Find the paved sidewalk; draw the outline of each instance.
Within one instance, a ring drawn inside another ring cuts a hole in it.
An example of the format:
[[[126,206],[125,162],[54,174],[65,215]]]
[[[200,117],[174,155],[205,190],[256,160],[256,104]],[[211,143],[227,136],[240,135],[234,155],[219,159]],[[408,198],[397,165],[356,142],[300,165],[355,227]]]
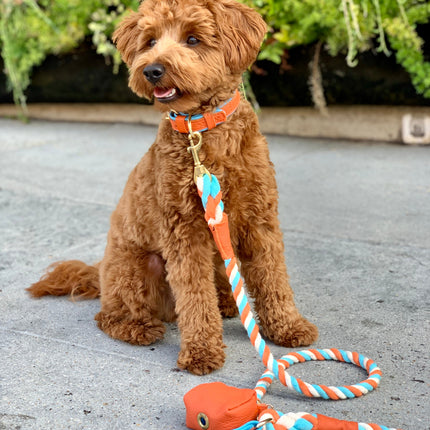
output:
[[[0,118],[0,429],[185,429],[185,412],[181,396],[195,385],[218,380],[234,386],[252,388],[263,370],[238,318],[225,321],[226,364],[223,369],[205,377],[198,377],[175,369],[180,337],[175,325],[168,325],[165,339],[149,347],[137,347],[111,339],[97,328],[93,318],[99,307],[98,300],[73,303],[66,298],[30,299],[24,289],[38,279],[49,264],[60,259],[78,258],[92,263],[103,255],[110,214],[120,195],[128,174],[153,141],[157,129],[141,125],[32,122],[28,125]],[[287,263],[298,306],[307,317],[318,325],[321,337],[313,347],[355,350],[375,360],[384,373],[381,385],[376,391],[358,399],[336,402],[309,399],[288,391],[278,382],[273,385],[265,400],[284,412],[316,412],[347,420],[378,423],[386,426],[414,430],[430,430],[429,312],[430,302],[430,147],[412,147],[383,143],[349,142],[269,136],[270,148],[277,170],[280,193],[280,217],[285,236]],[[350,365],[326,362],[301,364],[291,368],[291,373],[309,382],[336,385],[356,383],[365,378],[365,372]],[[279,357],[288,351],[273,346],[274,355]]]

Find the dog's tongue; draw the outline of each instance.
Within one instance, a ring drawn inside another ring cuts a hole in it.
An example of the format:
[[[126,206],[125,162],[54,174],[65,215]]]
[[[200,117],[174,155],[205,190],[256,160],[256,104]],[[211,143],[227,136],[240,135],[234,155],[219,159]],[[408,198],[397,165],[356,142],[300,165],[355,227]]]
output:
[[[154,89],[154,96],[157,98],[165,98],[171,96],[174,89],[172,88],[165,89],[156,87]]]

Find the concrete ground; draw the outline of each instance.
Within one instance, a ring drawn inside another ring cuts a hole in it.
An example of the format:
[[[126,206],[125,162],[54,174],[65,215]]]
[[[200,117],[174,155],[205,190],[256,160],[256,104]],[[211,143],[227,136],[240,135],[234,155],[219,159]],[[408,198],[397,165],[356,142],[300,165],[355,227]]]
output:
[[[223,369],[202,378],[176,369],[179,335],[176,325],[168,325],[165,339],[149,347],[137,347],[111,339],[97,328],[93,318],[99,307],[99,300],[72,302],[66,298],[30,299],[25,290],[54,260],[75,258],[94,263],[103,255],[110,214],[120,195],[128,174],[153,141],[157,129],[149,126],[125,124],[98,124],[34,121],[27,125],[12,120],[0,119],[0,429],[185,429],[185,411],[181,397],[197,384],[220,380],[234,386],[252,388],[264,370],[237,318],[225,321],[226,364]],[[298,306],[307,317],[318,325],[320,333],[316,348],[340,348],[359,352],[375,360],[384,373],[381,385],[377,390],[359,399],[338,402],[309,399],[288,391],[278,381],[264,399],[282,412],[315,412],[347,420],[379,423],[388,427],[408,429],[430,429],[429,313],[430,283],[430,147],[415,147],[392,144],[283,137],[268,136],[271,152],[277,171],[280,194],[280,218],[285,237],[287,263]],[[365,372],[351,365],[330,362],[293,365],[290,373],[309,382],[330,385],[352,384],[366,378]],[[279,357],[289,351],[273,345],[274,356]]]

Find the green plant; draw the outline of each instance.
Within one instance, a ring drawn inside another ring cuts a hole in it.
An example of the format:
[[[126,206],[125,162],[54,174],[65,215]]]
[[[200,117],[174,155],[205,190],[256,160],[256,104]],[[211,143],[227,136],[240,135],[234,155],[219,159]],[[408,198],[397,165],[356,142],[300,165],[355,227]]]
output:
[[[112,57],[114,69],[114,73],[118,72],[119,65],[121,64],[121,58],[119,53],[110,38],[116,26],[127,11],[127,7],[136,10],[139,4],[139,0],[130,0],[126,1],[116,0],[104,0],[102,6],[95,10],[91,15],[91,21],[88,26],[89,29],[92,33],[92,40],[96,48],[98,54],[103,54],[108,61]]]
[[[426,0],[242,0],[260,11],[268,24],[269,28],[268,35],[259,56],[261,60],[265,59],[280,64],[285,51],[293,47],[321,42],[332,56],[344,52],[348,66],[354,67],[357,63],[357,53],[376,48],[377,51],[390,55],[391,53],[387,44],[388,39],[390,47],[395,53],[397,62],[407,70],[418,93],[430,98],[430,63],[424,59],[422,48],[423,42],[416,32],[416,24],[430,22],[430,3]],[[318,68],[312,67],[317,72]]]
[[[25,91],[29,84],[32,69],[43,61],[50,54],[58,54],[69,51],[75,47],[87,36],[91,35],[99,53],[105,55],[107,59],[112,55],[115,67],[119,64],[120,60],[108,38],[116,24],[128,8],[137,8],[139,1],[134,0],[0,0],[0,47],[9,86],[13,93],[15,103],[21,106],[25,114],[26,108]]]
[[[424,60],[422,49],[423,40],[419,38],[414,30],[414,25],[427,22],[430,15],[430,4],[426,2],[425,4],[418,4],[406,11],[405,15],[403,19],[397,18],[385,22],[384,27],[391,45],[396,53],[396,59],[406,70],[410,74],[412,82],[418,93],[423,94],[424,97],[430,98],[430,62]],[[413,25],[408,23],[414,23]]]
[[[259,57],[280,64],[286,51],[294,46],[316,44],[315,59],[312,69],[311,85],[316,104],[325,108],[317,59],[322,45],[333,55],[345,53],[347,64],[352,67],[357,64],[357,53],[375,48],[390,56],[387,40],[399,63],[407,70],[418,93],[430,98],[430,63],[425,60],[422,51],[423,40],[416,33],[416,25],[430,20],[430,3],[426,0],[241,0],[255,8],[262,14],[269,26],[268,34]],[[86,37],[91,37],[97,51],[108,60],[112,59],[115,73],[121,61],[120,57],[110,39],[113,29],[129,8],[137,9],[140,0],[0,0],[0,53],[3,59],[9,87],[13,91],[14,101],[25,110],[26,104],[25,91],[29,84],[32,70],[50,54],[58,54],[72,50]]]

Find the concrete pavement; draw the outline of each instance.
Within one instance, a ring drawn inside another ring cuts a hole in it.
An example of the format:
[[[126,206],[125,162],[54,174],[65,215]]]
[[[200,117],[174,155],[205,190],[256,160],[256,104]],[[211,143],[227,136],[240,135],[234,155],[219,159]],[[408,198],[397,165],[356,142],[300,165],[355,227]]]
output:
[[[239,319],[226,320],[224,339],[227,346],[227,360],[223,369],[205,377],[198,377],[175,369],[180,334],[174,324],[168,325],[165,339],[149,347],[137,347],[111,339],[97,328],[93,318],[100,306],[97,300],[73,303],[66,298],[30,299],[24,289],[38,279],[48,265],[57,260],[75,258],[90,262],[97,261],[103,255],[110,214],[120,195],[128,174],[153,141],[156,131],[154,127],[129,124],[98,124],[34,121],[27,125],[12,120],[0,119],[0,429],[185,429],[185,412],[181,397],[195,385],[218,380],[234,386],[252,388],[264,370],[247,338]],[[381,385],[376,391],[358,399],[336,402],[309,399],[288,391],[278,382],[272,386],[264,400],[284,412],[315,412],[347,420],[378,423],[391,427],[415,430],[430,429],[429,313],[430,302],[430,147],[415,147],[391,144],[269,136],[271,154],[277,170],[280,193],[280,217],[285,237],[287,264],[297,303],[303,314],[318,325],[321,337],[313,347],[355,350],[375,360],[384,373]],[[309,382],[330,385],[352,384],[365,379],[365,372],[350,365],[326,362],[294,365],[290,373]],[[279,358],[287,350],[273,346],[274,355]]]

